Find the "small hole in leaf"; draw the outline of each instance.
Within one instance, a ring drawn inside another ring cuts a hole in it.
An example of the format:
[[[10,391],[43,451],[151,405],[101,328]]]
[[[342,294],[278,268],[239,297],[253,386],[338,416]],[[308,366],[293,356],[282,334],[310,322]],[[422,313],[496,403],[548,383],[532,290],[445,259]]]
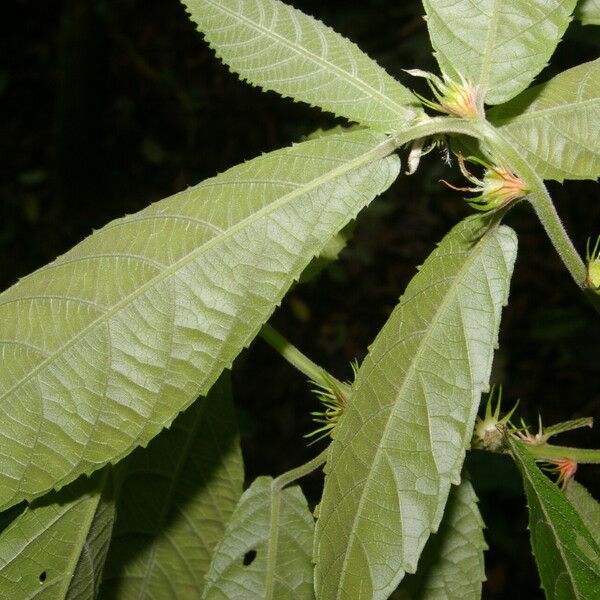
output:
[[[39,578],[40,583],[44,583],[47,577],[47,573],[48,572],[44,571],[40,573]]]
[[[252,564],[256,557],[257,553],[255,550],[251,550],[244,554],[243,563],[244,566],[248,566]]]

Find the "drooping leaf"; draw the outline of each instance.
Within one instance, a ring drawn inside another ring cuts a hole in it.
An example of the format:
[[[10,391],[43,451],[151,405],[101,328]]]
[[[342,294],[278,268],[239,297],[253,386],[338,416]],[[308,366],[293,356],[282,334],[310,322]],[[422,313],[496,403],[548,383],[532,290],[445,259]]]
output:
[[[492,123],[499,127],[500,133],[515,146],[542,178],[560,181],[567,179],[597,179],[600,175],[600,58],[565,71],[545,83],[536,86],[524,92],[509,103],[491,110],[488,116]]]
[[[582,520],[565,495],[540,471],[533,458],[520,441],[508,438],[511,453],[522,475],[529,508],[529,527],[532,547],[543,587],[549,600],[588,600],[597,597],[600,586],[600,548]]]
[[[117,504],[117,518],[104,574],[100,597],[109,600],[137,598],[173,599],[200,598],[213,551],[242,493],[243,467],[228,378],[222,376],[206,397],[198,400],[175,420],[170,430],[164,431],[144,449],[140,448],[127,458],[120,474],[124,479],[119,489]]]
[[[463,479],[460,485],[451,489],[438,533],[431,536],[419,561],[417,573],[404,578],[401,585],[404,600],[477,600],[481,599],[482,583],[485,579],[483,551],[487,548],[483,534],[483,522],[477,506],[477,497],[468,479]]]
[[[84,478],[58,492],[53,492],[29,505],[0,535],[0,598],[19,600],[34,598],[53,600],[94,600],[99,589],[101,575],[110,539],[114,516],[114,507],[109,473],[106,468],[89,479]]]
[[[407,287],[405,294],[377,337],[354,382],[350,404],[335,431],[326,472],[325,486],[317,523],[314,554],[317,597],[321,600],[349,598],[374,600],[386,598],[398,584],[405,571],[413,572],[430,532],[438,528],[451,484],[458,484],[466,447],[470,440],[481,392],[487,385],[500,319],[501,306],[506,302],[516,250],[516,238],[512,230],[491,221],[489,216],[474,216],[460,223],[446,236]]]
[[[565,494],[589,530],[595,540],[600,540],[600,504],[589,492],[585,487],[576,481],[572,481],[565,491]]]
[[[581,21],[583,25],[600,25],[600,0],[578,0],[574,15]]]
[[[383,134],[358,131],[306,142],[262,156],[102,228],[49,265],[19,282],[0,296],[0,509],[39,495],[128,454],[135,446],[145,445],[197,397],[206,394],[221,372],[256,334],[295,279],[326,242],[393,181],[399,172],[399,158],[388,153],[394,148]]]
[[[476,2],[469,0],[423,0],[427,16],[428,29],[437,60],[442,71],[456,80],[462,75],[472,83],[483,87],[485,91],[485,101],[489,104],[503,103],[528,87],[535,77],[546,65],[563,35],[570,20],[577,0],[480,0]]]
[[[264,600],[314,600],[311,554],[314,528],[314,521],[300,488],[295,486],[276,491],[272,490],[273,479],[269,477],[258,477],[243,495],[215,552],[206,580],[203,600],[242,600],[253,598]]]
[[[355,45],[319,21],[277,0],[182,0],[191,17],[219,57],[236,73],[250,83],[323,109],[384,132],[397,131],[417,115],[419,103],[411,92],[394,79]]]

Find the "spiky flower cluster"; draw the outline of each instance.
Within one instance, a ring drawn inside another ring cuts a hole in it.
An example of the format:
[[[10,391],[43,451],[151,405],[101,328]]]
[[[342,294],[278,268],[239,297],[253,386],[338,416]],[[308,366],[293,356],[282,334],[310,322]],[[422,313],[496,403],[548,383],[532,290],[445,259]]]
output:
[[[442,73],[442,78],[434,74],[418,69],[405,70],[410,75],[425,78],[437,102],[427,99],[415,92],[414,93],[424,105],[433,110],[461,118],[471,119],[477,117],[479,112],[483,112],[483,104],[479,86],[474,86],[463,77],[459,75],[460,81],[455,83],[448,75]]]
[[[487,402],[484,417],[477,417],[472,440],[472,447],[486,450],[494,452],[498,452],[504,448],[505,443],[504,439],[506,434],[510,418],[514,412],[518,405],[518,401],[509,413],[500,418],[502,395],[502,386],[498,388],[498,396],[495,409],[492,410],[492,403],[496,394],[496,389],[494,385],[490,391]]]
[[[590,240],[588,240],[586,257],[587,259],[587,273],[586,284],[589,289],[600,295],[600,237],[599,235],[593,247],[590,251]]]
[[[471,207],[481,211],[486,211],[498,209],[526,196],[528,192],[528,188],[523,181],[511,172],[503,165],[491,165],[476,157],[470,156],[465,160],[481,165],[486,169],[482,178],[477,178],[467,170],[464,159],[461,154],[457,155],[460,170],[464,177],[475,185],[471,187],[457,187],[444,180],[441,181],[453,190],[467,192],[480,193],[475,198],[464,198]]]
[[[310,381],[314,386],[313,391],[323,406],[324,410],[310,412],[314,422],[320,425],[317,429],[305,435],[305,438],[315,437],[310,443],[312,444],[328,436],[330,436],[344,413],[349,401],[351,384],[347,382],[341,383],[326,373],[323,372],[324,382]],[[358,371],[358,363],[352,363],[352,369],[355,378]]]

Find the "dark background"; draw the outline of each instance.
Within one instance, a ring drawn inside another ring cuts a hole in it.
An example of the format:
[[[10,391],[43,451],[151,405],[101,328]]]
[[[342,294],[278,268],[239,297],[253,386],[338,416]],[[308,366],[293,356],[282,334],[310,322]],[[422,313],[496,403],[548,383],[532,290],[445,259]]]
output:
[[[289,144],[316,129],[340,122],[318,111],[243,84],[213,57],[176,0],[4,0],[0,31],[0,157],[0,289],[46,263],[109,220],[130,213],[242,161]],[[350,377],[350,360],[361,359],[415,271],[445,232],[470,211],[460,197],[437,183],[441,176],[462,185],[456,169],[447,169],[435,152],[424,160],[416,176],[401,178],[360,216],[353,241],[335,264],[314,282],[294,288],[272,320],[299,348],[342,379]],[[519,234],[520,251],[512,286],[510,306],[505,309],[493,380],[504,385],[505,407],[521,398],[518,415],[533,424],[541,411],[547,424],[579,416],[600,416],[599,319],[577,290],[527,205],[515,207],[506,220]],[[278,474],[311,458],[318,448],[307,448],[302,436],[312,428],[308,412],[318,407],[304,380],[259,339],[235,362],[234,381],[249,480],[259,474]],[[508,458],[473,453],[468,460],[488,530],[486,598],[505,598],[516,593],[542,598],[529,549],[523,498],[518,478]],[[319,18],[353,40],[408,86],[421,86],[402,72],[403,68],[435,69],[419,2],[366,1],[349,8],[345,2],[296,0],[295,6]],[[584,252],[587,237],[600,234],[600,197],[590,182],[549,183],[550,191],[579,251]],[[573,23],[552,62],[537,81],[599,55],[599,30]],[[597,433],[587,430],[565,435],[557,443],[598,446]],[[598,468],[581,466],[577,477],[599,497]],[[317,476],[306,480],[305,489],[312,502],[317,500],[321,483]]]

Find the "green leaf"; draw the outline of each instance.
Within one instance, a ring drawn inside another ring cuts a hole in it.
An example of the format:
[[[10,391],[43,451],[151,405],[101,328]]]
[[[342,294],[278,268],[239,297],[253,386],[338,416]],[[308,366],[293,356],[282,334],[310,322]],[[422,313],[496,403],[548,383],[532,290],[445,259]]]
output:
[[[539,470],[533,458],[520,442],[509,436],[508,441],[511,453],[522,475],[529,507],[529,525],[532,547],[546,596],[549,600],[589,600],[596,597],[600,588],[600,547],[578,514],[564,494]]]
[[[359,131],[306,142],[267,154],[102,228],[52,263],[0,294],[0,461],[0,510],[41,494],[122,457],[154,437],[199,395],[205,395],[222,371],[253,338],[297,277],[322,247],[368,203],[391,184],[399,172],[399,159],[390,153],[394,145],[382,134]]]
[[[264,600],[310,600],[314,599],[311,555],[314,527],[314,521],[302,492],[297,485],[278,491],[273,489],[273,479],[269,477],[258,477],[243,495],[218,546],[206,578],[203,600],[231,600],[253,598]]]
[[[28,506],[0,535],[0,598],[15,600],[34,598],[57,600],[93,600],[98,592],[102,570],[110,539],[114,516],[114,507],[110,482],[110,473],[106,469],[89,479],[83,478],[59,492],[54,492]]]
[[[565,490],[565,494],[593,536],[596,540],[600,540],[600,503],[598,503],[584,486],[573,480]]]
[[[516,250],[516,237],[510,228],[499,226],[489,215],[470,217],[455,227],[442,241],[410,283],[400,301],[376,339],[360,369],[351,394],[351,402],[334,433],[316,533],[314,557],[317,597],[321,600],[349,598],[374,600],[386,598],[400,581],[405,571],[414,572],[421,552],[431,531],[437,531],[452,482],[458,484],[466,447],[470,440],[481,393],[487,385],[499,326],[501,307],[506,301]]]
[[[489,112],[489,120],[499,128],[499,133],[515,146],[542,178],[560,181],[567,179],[597,179],[600,175],[600,58],[565,71],[547,82],[529,89],[510,102]]]
[[[117,518],[103,579],[100,597],[108,600],[138,598],[200,598],[204,587],[203,579],[208,569],[212,554],[242,493],[243,467],[228,378],[222,376],[206,397],[197,401],[175,420],[170,430],[164,431],[152,441],[146,449],[139,448],[125,461],[121,475],[125,477],[118,494]]]
[[[575,17],[582,21],[582,25],[600,25],[600,0],[579,0],[575,10]]]
[[[428,540],[419,563],[417,574],[406,576],[401,585],[406,600],[477,600],[481,599],[482,583],[485,579],[483,550],[487,549],[482,530],[484,525],[477,506],[477,498],[469,481],[464,478],[460,485],[451,489],[439,531]]]
[[[576,0],[478,0],[424,0],[430,38],[441,70],[457,81],[462,74],[472,84],[481,86],[485,92],[485,101],[489,104],[503,103],[528,87],[535,77],[546,65],[569,24]]]
[[[277,0],[182,0],[191,17],[216,53],[230,68],[247,82],[326,110],[381,131],[390,132],[400,129],[420,112],[420,104],[411,92],[389,75],[355,45],[319,21]]]

